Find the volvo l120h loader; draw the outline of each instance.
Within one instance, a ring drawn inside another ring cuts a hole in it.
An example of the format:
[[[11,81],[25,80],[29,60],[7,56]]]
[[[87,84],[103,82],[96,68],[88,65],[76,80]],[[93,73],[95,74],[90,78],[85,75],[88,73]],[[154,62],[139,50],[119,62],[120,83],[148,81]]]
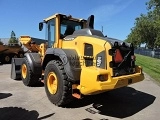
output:
[[[40,80],[44,80],[45,90],[49,100],[55,105],[60,106],[67,104],[72,101],[73,97],[79,98],[83,95],[90,95],[97,94],[129,85],[135,83],[142,81],[144,77],[141,67],[135,64],[134,47],[132,43],[128,43],[121,41],[109,39],[103,35],[101,31],[94,29],[94,15],[91,15],[87,20],[74,18],[63,14],[56,14],[48,18],[44,19],[44,21],[39,23],[39,28],[40,32],[43,28],[43,26],[45,23],[47,32],[46,37],[47,42],[45,41],[38,45],[30,36],[21,36],[19,41],[31,51],[27,53],[25,53],[24,58],[14,58],[12,62],[11,79],[22,79],[24,85],[29,86],[33,86],[37,84]]]

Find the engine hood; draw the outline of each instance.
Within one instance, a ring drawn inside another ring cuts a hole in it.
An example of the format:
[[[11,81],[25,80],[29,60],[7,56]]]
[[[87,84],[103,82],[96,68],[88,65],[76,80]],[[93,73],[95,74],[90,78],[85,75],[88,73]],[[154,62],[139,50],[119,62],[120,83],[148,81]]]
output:
[[[108,37],[103,38],[108,42],[109,42],[113,47],[116,42],[117,42],[119,46],[124,45],[128,47],[132,46],[131,45],[131,43],[127,43],[127,42],[116,39]]]
[[[120,40],[108,37],[105,37],[101,31],[93,29],[87,28],[83,29],[82,29],[74,31],[75,32],[71,35],[69,35],[62,39],[67,40],[72,40],[77,37],[80,36],[87,36],[91,37],[98,38],[105,41],[110,43],[112,47],[113,45],[114,47],[115,43],[118,43],[119,46],[124,45],[128,47],[130,47],[131,44]]]

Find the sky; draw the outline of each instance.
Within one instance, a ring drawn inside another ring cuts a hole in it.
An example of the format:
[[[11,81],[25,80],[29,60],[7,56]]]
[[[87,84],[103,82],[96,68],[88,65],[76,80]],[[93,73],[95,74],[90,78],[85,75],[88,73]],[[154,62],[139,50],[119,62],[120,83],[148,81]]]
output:
[[[38,26],[39,22],[43,21],[43,19],[55,14],[56,13],[62,13],[68,15],[72,15],[73,17],[86,19],[91,15],[95,15],[94,28],[101,31],[103,25],[103,34],[108,36],[109,37],[115,38],[121,40],[125,40],[130,32],[130,29],[134,26],[135,18],[140,16],[141,12],[145,14],[147,12],[145,3],[150,0],[0,0],[0,38],[9,38],[12,30],[15,32],[17,38],[21,36],[22,35],[29,35],[29,36],[38,38],[45,39],[45,30],[41,31],[39,31]]]

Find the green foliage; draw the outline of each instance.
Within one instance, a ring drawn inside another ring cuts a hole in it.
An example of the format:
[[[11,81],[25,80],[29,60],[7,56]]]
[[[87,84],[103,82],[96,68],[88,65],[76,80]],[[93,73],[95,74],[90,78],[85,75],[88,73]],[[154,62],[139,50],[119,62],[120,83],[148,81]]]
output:
[[[11,34],[11,36],[8,43],[18,43],[18,38],[17,40],[16,35],[14,31],[12,31]]]
[[[160,47],[160,1],[158,0],[150,0],[150,1],[146,3],[148,12],[146,13],[148,14],[142,14],[138,17],[135,19],[135,23],[133,28],[131,28],[131,32],[128,36],[126,40],[127,42],[131,42],[135,44],[135,46],[139,46],[144,43],[146,43],[146,46],[149,48],[153,48]]]

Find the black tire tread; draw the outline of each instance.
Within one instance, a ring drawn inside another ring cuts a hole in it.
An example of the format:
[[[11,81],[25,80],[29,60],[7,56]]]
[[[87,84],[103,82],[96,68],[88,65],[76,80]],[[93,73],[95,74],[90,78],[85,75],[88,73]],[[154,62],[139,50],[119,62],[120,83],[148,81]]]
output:
[[[25,58],[24,58],[27,64],[26,63],[28,69],[29,68],[28,72],[29,71],[27,74],[28,74],[29,83],[27,84],[24,83],[25,80],[22,79],[24,84],[27,86],[31,87],[37,85],[35,84],[40,83],[38,82],[39,78],[38,76],[34,75],[29,64],[28,60]]]
[[[57,60],[53,60],[51,61],[47,64],[46,69],[49,65],[53,64],[58,66],[59,70],[60,73],[63,79],[63,92],[61,93],[63,93],[61,98],[58,103],[54,103],[57,107],[58,106],[63,106],[69,103],[73,100],[72,93],[72,83],[70,82],[68,77],[65,71],[64,70],[63,63],[61,61]],[[45,77],[47,77],[46,75]],[[52,101],[51,102],[53,103]]]

